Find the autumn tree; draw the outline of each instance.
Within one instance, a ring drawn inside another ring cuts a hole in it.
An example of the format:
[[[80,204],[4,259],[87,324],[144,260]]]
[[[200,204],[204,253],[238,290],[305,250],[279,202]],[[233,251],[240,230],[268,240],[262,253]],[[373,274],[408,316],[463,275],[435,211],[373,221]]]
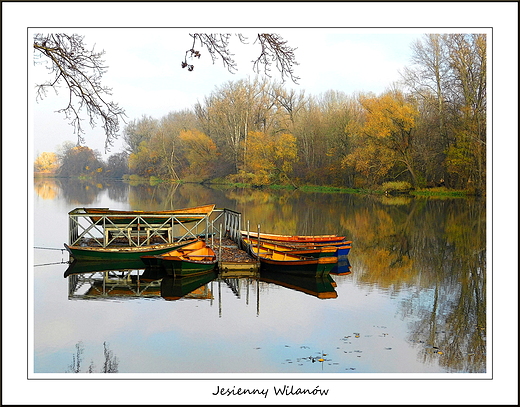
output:
[[[278,114],[278,127],[280,130],[292,133],[294,132],[294,127],[300,113],[306,104],[307,100],[304,90],[297,91],[293,89],[287,89],[279,84],[274,84],[271,90],[271,95],[276,105]]]
[[[75,146],[65,151],[60,158],[61,165],[57,173],[61,176],[70,177],[99,177],[104,175],[105,166],[100,157],[99,153],[87,147],[81,146]]]
[[[34,171],[37,172],[48,173],[52,173],[57,170],[59,166],[58,157],[56,153],[50,152],[43,152],[37,157],[34,163]]]
[[[317,183],[324,183],[344,186],[352,182],[351,167],[342,167],[342,161],[345,155],[351,151],[351,135],[347,128],[349,124],[359,120],[359,105],[355,98],[348,96],[342,92],[330,90],[320,95],[307,97],[297,104],[297,113],[293,115],[294,126],[293,133],[297,139],[298,153],[300,160],[296,170],[299,177],[306,182]]]
[[[462,188],[472,187],[481,191],[485,190],[486,170],[486,105],[487,46],[485,34],[428,34],[412,45],[412,66],[406,69],[403,74],[404,82],[418,101],[421,114],[418,129],[418,136],[424,149],[421,156],[428,176],[445,179],[448,186]]]
[[[195,129],[197,125],[196,116],[191,110],[186,109],[182,111],[171,112],[160,119],[155,133],[150,140],[150,144],[155,150],[160,160],[160,174],[169,179],[180,180],[179,171],[182,170],[182,164],[179,155],[179,137],[182,131],[187,131],[191,129]]]
[[[481,192],[485,191],[486,177],[486,138],[487,126],[486,119],[487,97],[486,77],[487,73],[486,34],[452,34],[446,40],[450,55],[450,64],[452,69],[451,86],[456,93],[452,96],[456,118],[453,122],[452,132],[454,140],[450,145],[447,159],[448,169],[458,177],[458,182],[467,187],[472,187]]]
[[[315,171],[319,167],[320,154],[324,154],[324,150],[320,150],[319,144],[322,139],[322,117],[319,105],[314,97],[309,97],[304,106],[302,107],[297,119],[294,124],[294,135],[297,139],[298,155],[300,158],[296,173],[297,176],[307,182],[318,183],[318,176]]]
[[[237,173],[242,167],[246,156],[247,138],[250,131],[256,131],[267,130],[271,125],[271,109],[274,105],[270,97],[267,81],[253,80],[241,80],[234,82],[228,82],[214,90],[211,95],[205,98],[203,103],[198,103],[195,108],[203,132],[212,138],[219,149],[228,162],[221,162],[222,165],[230,165],[230,171]]]
[[[85,113],[92,128],[96,126],[97,120],[101,120],[101,124],[106,136],[105,143],[106,150],[113,142],[117,138],[120,126],[120,120],[124,119],[125,112],[117,103],[107,100],[107,96],[112,96],[112,89],[102,85],[102,78],[108,68],[102,58],[105,52],[88,48],[84,41],[84,37],[76,34],[55,33],[51,34],[44,34],[38,33],[33,36],[34,63],[43,65],[49,71],[50,79],[42,83],[36,84],[36,100],[42,100],[50,89],[57,93],[62,84],[67,94],[68,103],[57,111],[63,113],[73,127],[78,139],[78,144],[84,143],[82,120]]]
[[[324,153],[322,159],[319,164],[321,170],[318,172],[319,176],[329,184],[341,186],[352,186],[352,169],[342,165],[342,159],[352,150],[352,140],[353,132],[355,134],[362,115],[361,108],[358,101],[342,92],[329,90],[322,95],[318,101],[323,118],[322,121],[322,141]]]
[[[157,119],[144,115],[139,119],[134,119],[125,126],[123,137],[126,146],[125,151],[129,154],[128,159],[128,165],[131,173],[143,176],[158,175],[158,165],[160,161],[159,155],[151,145],[151,141],[157,133],[159,124]]]
[[[215,143],[205,134],[197,130],[181,130],[179,137],[180,150],[179,154],[186,160],[187,164],[184,172],[191,177],[203,180],[214,174],[215,166],[219,157]]]
[[[141,142],[150,140],[156,133],[159,125],[158,120],[146,115],[142,115],[141,119],[135,119],[129,122],[125,127],[123,133],[123,140],[125,144],[125,150],[130,154],[137,153]]]
[[[261,132],[250,132],[248,139],[248,167],[244,174],[248,176],[247,181],[257,185],[275,184],[288,182],[293,183],[290,177],[294,164],[297,159],[296,139],[293,135],[285,133],[266,134]]]
[[[354,165],[357,171],[373,178],[373,182],[379,182],[387,176],[392,168],[404,167],[403,172],[407,172],[413,185],[417,185],[417,175],[415,170],[414,153],[414,133],[416,120],[418,113],[414,105],[408,101],[400,91],[390,91],[379,97],[371,95],[360,95],[360,103],[366,111],[365,122],[360,130],[360,137],[358,137],[358,144],[352,153],[346,156],[346,164]],[[393,173],[392,177],[397,178],[401,173]]]
[[[121,178],[128,173],[128,153],[124,152],[117,153],[110,156],[107,161],[106,167],[106,171],[105,176],[113,178]]]
[[[131,173],[144,177],[157,176],[160,162],[159,154],[152,148],[150,148],[150,140],[144,140],[139,145],[136,152],[130,154],[128,158],[128,166]]]
[[[418,101],[418,107],[420,111],[420,117],[418,121],[417,135],[418,145],[422,147],[419,160],[426,178],[426,184],[436,184],[447,178],[446,165],[445,167],[446,152],[449,146],[448,124],[449,120],[450,92],[449,82],[450,68],[449,55],[445,39],[447,35],[431,34],[425,34],[422,39],[415,41],[411,46],[412,53],[411,60],[411,66],[404,69],[402,76],[405,84]]]

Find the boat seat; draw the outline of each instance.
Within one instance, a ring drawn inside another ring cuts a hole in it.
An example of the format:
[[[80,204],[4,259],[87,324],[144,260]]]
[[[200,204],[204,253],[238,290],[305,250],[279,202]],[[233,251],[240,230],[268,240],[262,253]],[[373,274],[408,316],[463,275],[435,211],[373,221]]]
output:
[[[168,243],[172,243],[173,242],[172,227],[161,227],[157,228],[153,227],[147,227],[145,228],[147,236],[146,243],[149,243],[151,237],[156,236],[162,236],[163,233],[167,233],[167,241],[163,236],[163,240]]]
[[[105,227],[104,230],[104,245],[105,247],[109,245],[111,236],[114,238],[119,236],[123,236],[127,238],[129,242],[129,247],[131,244],[131,237],[132,227]]]

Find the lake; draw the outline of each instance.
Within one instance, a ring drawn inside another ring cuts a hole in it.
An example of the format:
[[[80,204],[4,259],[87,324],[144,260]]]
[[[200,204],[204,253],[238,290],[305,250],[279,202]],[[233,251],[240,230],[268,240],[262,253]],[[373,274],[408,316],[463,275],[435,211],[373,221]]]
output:
[[[298,190],[246,189],[194,184],[132,184],[115,181],[92,183],[75,180],[36,178],[34,186],[34,265],[29,294],[34,359],[29,361],[30,371],[36,374],[65,373],[80,359],[80,372],[102,372],[107,358],[114,362],[119,373],[167,375],[172,374],[288,374],[290,378],[303,374],[348,377],[364,374],[429,374],[467,373],[472,378],[487,372],[486,201],[470,198],[424,198],[302,192]],[[64,277],[69,257],[62,244],[68,243],[68,212],[77,207],[107,207],[112,209],[163,210],[203,205],[208,203],[242,213],[243,227],[248,221],[254,231],[259,224],[262,232],[282,234],[339,234],[353,241],[344,275],[333,275],[325,296],[316,295],[316,288],[260,277],[225,278],[216,274],[196,283],[194,291],[173,299],[166,294],[168,280],[145,280],[141,270],[133,271],[134,279],[143,279],[140,285],[128,283],[123,272],[106,273],[100,272]],[[102,284],[109,277],[118,281],[118,295]]]

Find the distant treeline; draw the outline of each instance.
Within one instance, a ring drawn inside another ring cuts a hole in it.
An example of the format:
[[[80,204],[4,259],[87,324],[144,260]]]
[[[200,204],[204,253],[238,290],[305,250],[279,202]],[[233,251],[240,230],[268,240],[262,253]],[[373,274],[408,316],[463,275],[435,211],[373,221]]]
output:
[[[90,148],[69,145],[53,157],[38,157],[34,170],[55,172],[65,176],[104,176],[121,177],[125,174],[166,179],[200,181],[218,179],[255,185],[282,184],[301,185],[305,184],[337,186],[351,188],[369,188],[391,181],[406,181],[416,188],[442,185],[451,188],[485,192],[486,178],[486,36],[482,34],[424,35],[424,37],[412,45],[411,65],[401,72],[402,81],[381,94],[362,93],[351,95],[333,89],[318,96],[306,95],[304,91],[287,90],[283,85],[264,79],[230,81],[220,86],[190,109],[172,112],[159,119],[146,116],[130,121],[124,128],[123,136],[125,151],[111,156],[105,164]]]

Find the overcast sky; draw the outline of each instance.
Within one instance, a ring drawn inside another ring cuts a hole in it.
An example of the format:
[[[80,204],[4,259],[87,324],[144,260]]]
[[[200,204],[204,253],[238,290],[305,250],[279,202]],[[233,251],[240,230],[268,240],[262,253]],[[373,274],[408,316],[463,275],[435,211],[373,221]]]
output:
[[[191,108],[218,87],[226,82],[254,76],[252,60],[258,56],[259,48],[254,39],[259,30],[241,29],[223,30],[230,33],[243,33],[249,37],[250,44],[242,44],[236,36],[232,36],[230,48],[238,65],[236,74],[230,73],[218,59],[214,64],[209,54],[203,48],[201,58],[193,61],[195,68],[192,72],[180,67],[187,49],[191,48],[192,40],[188,33],[218,31],[168,28],[94,28],[90,29],[66,29],[59,32],[83,34],[86,46],[107,52],[104,57],[108,70],[103,79],[104,85],[113,88],[112,99],[125,109],[128,120],[139,119],[143,114],[159,119],[172,111]],[[409,64],[411,54],[410,45],[423,35],[424,31],[408,29],[391,29],[387,30],[355,29],[294,28],[290,29],[271,29],[267,31],[280,34],[294,49],[298,65],[294,67],[295,75],[299,77],[298,85],[287,79],[284,86],[306,91],[305,94],[318,95],[331,89],[353,94],[360,91],[382,92],[394,82],[400,80],[399,71]],[[66,140],[76,141],[71,127],[60,113],[54,113],[61,106],[66,105],[67,92],[61,91],[61,99],[50,92],[48,97],[34,105],[34,155],[47,151],[53,151]],[[104,136],[100,128],[93,129],[86,123],[85,145],[104,153]],[[34,79],[30,76],[31,85],[49,75],[43,66],[30,64]],[[271,79],[281,81],[281,77],[276,68],[272,68]],[[116,153],[122,145],[119,141],[108,154]]]

